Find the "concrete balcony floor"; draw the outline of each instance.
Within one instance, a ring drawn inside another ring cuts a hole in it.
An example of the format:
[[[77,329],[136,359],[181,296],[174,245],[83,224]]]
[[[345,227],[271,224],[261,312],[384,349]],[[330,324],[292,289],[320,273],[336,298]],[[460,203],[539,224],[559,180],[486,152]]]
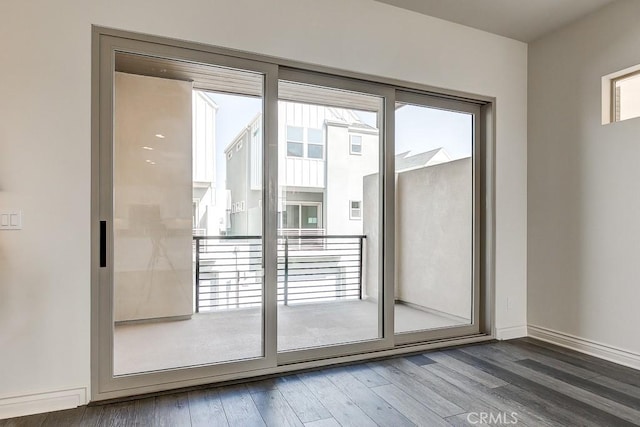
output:
[[[114,327],[114,370],[117,375],[224,362],[262,356],[261,311],[258,307],[196,314],[188,320],[126,324]],[[378,338],[378,306],[374,302],[362,300],[278,306],[278,351],[285,351],[368,340]],[[461,321],[401,304],[395,304],[396,333],[461,325]]]

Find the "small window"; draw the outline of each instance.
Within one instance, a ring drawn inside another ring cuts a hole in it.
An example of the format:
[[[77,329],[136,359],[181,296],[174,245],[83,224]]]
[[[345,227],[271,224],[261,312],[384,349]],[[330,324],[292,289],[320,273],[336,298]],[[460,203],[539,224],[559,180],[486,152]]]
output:
[[[354,219],[358,220],[362,218],[361,201],[350,201],[350,219]]]
[[[323,144],[323,134],[322,129],[318,129],[310,128],[306,131],[308,131],[308,142],[311,144]]]
[[[243,146],[243,144],[242,143],[238,143],[236,146],[236,150],[237,152],[241,150]]]
[[[614,79],[612,79],[612,118],[614,122],[640,117],[640,70]]]
[[[233,155],[233,152],[231,151],[230,150],[227,154],[227,159],[231,159]]]
[[[358,135],[351,135],[350,138],[350,154],[361,155],[362,151],[362,136]]]
[[[303,127],[287,126],[287,155],[293,157],[304,157]]]
[[[322,129],[309,128],[307,131],[307,157],[313,159],[324,159],[324,146],[323,133]]]

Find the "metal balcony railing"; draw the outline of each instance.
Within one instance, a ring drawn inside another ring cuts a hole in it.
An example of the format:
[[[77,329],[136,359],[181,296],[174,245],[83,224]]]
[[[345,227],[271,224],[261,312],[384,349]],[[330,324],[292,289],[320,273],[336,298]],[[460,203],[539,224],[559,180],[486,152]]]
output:
[[[364,235],[320,236],[294,236],[280,235],[278,239],[277,296],[279,304],[290,304],[353,299],[362,299],[362,274]],[[264,285],[262,270],[262,238],[258,236],[194,236],[195,270],[195,312],[257,307],[263,303]]]

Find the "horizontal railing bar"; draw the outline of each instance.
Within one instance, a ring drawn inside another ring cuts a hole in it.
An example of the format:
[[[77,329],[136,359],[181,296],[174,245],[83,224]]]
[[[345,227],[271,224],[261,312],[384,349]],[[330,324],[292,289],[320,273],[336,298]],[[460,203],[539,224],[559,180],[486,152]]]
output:
[[[332,261],[309,261],[297,260],[293,262],[289,262],[289,265],[296,264],[322,264],[341,265],[341,263],[345,262],[356,262],[359,260],[354,260]],[[285,265],[285,262],[283,261],[278,260],[278,266],[280,269],[280,265]],[[350,256],[352,255],[347,255]],[[356,256],[358,255],[353,255]]]
[[[233,295],[237,295],[241,293],[242,292],[249,292],[249,290],[244,290],[240,292],[230,291],[232,292],[224,291],[215,291],[201,292],[201,294],[211,295],[228,294],[228,298],[224,299],[229,299],[233,298]],[[260,295],[249,295],[247,296],[242,296],[243,299],[260,297]],[[261,289],[255,289],[250,291],[250,292],[263,294]]]
[[[244,236],[240,235],[236,236],[235,235],[233,236],[193,236],[193,240],[249,240],[262,240],[262,236]]]
[[[353,282],[340,285],[315,285],[295,287],[295,286],[289,288],[289,293],[293,290],[307,289],[316,288],[327,288],[329,287],[334,288],[329,291],[338,291],[340,292],[345,291],[358,290],[358,282]],[[234,291],[217,290],[203,291],[200,292],[201,295],[208,294],[206,295],[215,294],[230,294],[229,298],[242,292],[247,292],[262,293],[264,289],[260,288],[261,289],[249,289]],[[278,287],[278,295],[282,295],[285,291],[283,287]],[[259,297],[256,295],[252,297]],[[247,296],[242,298],[248,298]]]
[[[343,269],[334,270],[325,269],[321,271],[312,271],[315,269],[309,268],[303,268],[293,269],[289,270],[289,278],[294,277],[319,276],[318,277],[324,278],[328,276],[332,279],[336,280],[348,274],[355,274],[357,278],[360,276],[360,272],[353,267],[349,270]],[[278,270],[278,277],[284,277],[287,273]]]
[[[276,236],[279,239],[334,239],[357,238],[366,238],[366,235],[292,235],[288,236],[280,234]],[[237,236],[233,235],[231,236],[192,236],[194,240],[222,240],[220,241],[229,240],[262,240],[264,236],[245,236],[239,235]]]
[[[341,287],[337,287],[324,285],[319,285],[300,287],[297,288],[293,287],[288,290],[289,293],[303,293],[309,290],[313,289],[313,292],[342,292],[359,291],[358,285],[353,283],[348,286]],[[288,291],[282,288],[278,288],[278,295],[283,295],[283,293]],[[297,292],[293,292],[293,290],[297,290]],[[325,290],[318,290],[323,289]]]
[[[356,272],[352,271],[348,272],[344,272],[340,274],[333,274],[311,273],[305,273],[289,274],[289,279],[297,277],[301,277],[318,276],[323,278],[319,279],[320,280],[339,280],[343,275],[350,274],[355,274],[359,275],[359,272],[355,271]],[[328,275],[333,277],[326,278],[323,276],[328,276]],[[278,275],[278,277],[283,277],[283,275]]]
[[[202,266],[211,267],[226,267],[247,266],[261,266],[262,264],[261,262],[255,263],[239,263],[241,262],[235,263],[226,263],[228,264],[220,263],[202,263],[201,261],[200,265]]]
[[[224,304],[232,304],[230,303],[236,304],[241,303],[243,302],[232,302],[234,301],[238,299],[239,298],[230,297],[226,298],[215,297],[211,298],[205,298],[201,300],[204,301],[219,301],[224,300],[231,301]],[[260,301],[263,299],[263,295],[256,295],[252,296],[248,296],[242,297],[242,301],[245,302],[251,300],[255,300]]]
[[[334,257],[359,256],[355,254],[343,254],[341,255],[335,254],[333,255],[325,255],[321,256],[321,258]],[[290,258],[320,258],[320,256],[316,255],[297,255],[293,256],[290,256]],[[295,261],[290,261],[290,264],[295,263],[297,262]]]
[[[257,251],[252,251],[246,250],[248,251],[201,251],[200,254],[203,255],[207,255],[211,257],[221,257],[221,255],[225,255],[227,257],[233,257],[231,258],[239,257],[241,254],[245,258],[257,258],[261,257],[263,250]]]
[[[319,291],[299,292],[294,294],[290,292],[289,296],[296,295],[319,294],[323,294],[330,293],[335,294],[336,297],[354,296],[358,296],[358,290],[338,291],[329,290],[327,291]],[[319,298],[327,298],[326,296],[324,297],[316,297]],[[353,292],[354,294],[352,295],[348,292]],[[312,299],[308,297],[307,297],[304,299]]]
[[[249,302],[249,303],[228,304],[216,305],[207,305],[201,306],[201,308],[206,309],[220,310],[221,309],[232,309],[253,308],[257,308],[261,306],[261,304],[259,303],[254,303]]]
[[[346,278],[344,283],[332,283],[336,280],[321,279],[317,280],[289,280],[289,288],[303,288],[315,286],[330,287],[328,286],[339,287],[346,287],[352,285],[356,285],[359,283],[352,281],[359,279],[356,277]],[[277,283],[284,283],[284,281],[280,281]],[[278,288],[283,288],[282,286],[278,286]],[[326,282],[333,282],[329,284]]]
[[[262,304],[262,297],[256,297],[254,298],[245,298],[241,301],[235,301],[231,300],[227,302],[216,304],[209,304],[209,306],[225,306],[249,304]],[[206,298],[201,301],[207,302],[216,301],[220,301],[220,298]]]
[[[321,270],[332,269],[353,268],[358,268],[358,265],[346,265],[342,264],[340,265],[324,266],[312,267],[314,266],[304,267],[299,267],[295,268],[289,267],[288,269],[289,271],[302,270]]]
[[[208,283],[206,284],[201,284],[201,288],[225,287],[238,287],[242,286],[243,288],[252,287],[265,286],[261,281],[257,281],[252,283],[219,283],[221,282],[213,283],[213,279],[202,279]]]
[[[200,253],[202,255],[227,255],[233,257],[237,256],[241,254],[260,254],[263,252],[261,248],[260,250],[222,250],[218,251],[214,250],[201,250]],[[257,257],[256,255],[251,257]],[[218,248],[220,247],[215,247]]]
[[[326,242],[327,245],[359,245],[359,239],[354,239],[350,241],[347,241]],[[288,244],[290,245],[294,245],[299,244],[313,246],[318,244],[315,242],[308,243],[291,242],[291,239],[289,239]],[[278,242],[278,246],[284,246],[286,242]]]
[[[200,295],[213,295],[226,294],[230,298],[236,296],[240,296],[243,298],[255,297],[260,295],[263,293],[263,289],[242,290],[238,291],[213,290],[213,288],[209,288],[212,290],[203,290]],[[243,295],[248,293],[256,294],[254,295]]]
[[[282,296],[282,292],[290,292],[294,289],[298,290],[300,294],[304,290],[309,289],[313,289],[322,288],[322,289],[331,288],[325,291],[338,292],[355,291],[359,290],[358,283],[351,283],[344,286],[320,285],[316,285],[300,287],[292,287],[286,291],[283,287],[278,288],[278,294]]]
[[[338,251],[359,250],[359,244],[353,243],[349,243],[350,245],[354,245],[354,247],[348,247],[324,248],[320,248],[316,251],[326,252],[324,251]],[[289,243],[289,252],[296,252],[309,251],[318,247],[314,245],[309,245],[310,250],[303,246],[297,247],[293,246]]]
[[[280,239],[285,239],[285,238],[290,240],[301,239],[305,240],[312,239],[320,240],[325,239],[335,239],[358,238],[356,239],[362,238],[366,238],[366,235],[304,235],[286,236],[278,235],[277,238]]]
[[[243,265],[254,265],[263,263],[261,258],[254,258],[248,259],[250,258],[238,259],[219,258],[217,259],[206,259],[199,264],[216,265],[234,265],[237,263]]]
[[[294,271],[304,272],[315,271],[315,274],[322,274],[325,272],[332,275],[337,274],[341,272],[358,272],[359,274],[358,266],[340,266],[324,267],[320,267],[306,266],[308,267],[289,268],[288,270],[289,272]],[[283,273],[285,269],[278,268],[277,270],[279,273]]]

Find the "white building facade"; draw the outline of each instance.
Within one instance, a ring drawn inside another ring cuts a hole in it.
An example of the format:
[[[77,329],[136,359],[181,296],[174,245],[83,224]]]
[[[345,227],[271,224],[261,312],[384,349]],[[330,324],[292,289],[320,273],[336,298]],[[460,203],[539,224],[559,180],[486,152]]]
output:
[[[347,109],[280,101],[279,106],[278,152],[279,178],[278,228],[282,234],[295,235],[361,235],[363,230],[362,221],[363,176],[379,172],[379,132],[377,128],[364,122],[356,112]],[[227,187],[230,193],[232,208],[230,218],[229,235],[250,235],[260,230],[262,162],[262,141],[261,130],[262,116],[257,116],[225,149],[227,168]]]

